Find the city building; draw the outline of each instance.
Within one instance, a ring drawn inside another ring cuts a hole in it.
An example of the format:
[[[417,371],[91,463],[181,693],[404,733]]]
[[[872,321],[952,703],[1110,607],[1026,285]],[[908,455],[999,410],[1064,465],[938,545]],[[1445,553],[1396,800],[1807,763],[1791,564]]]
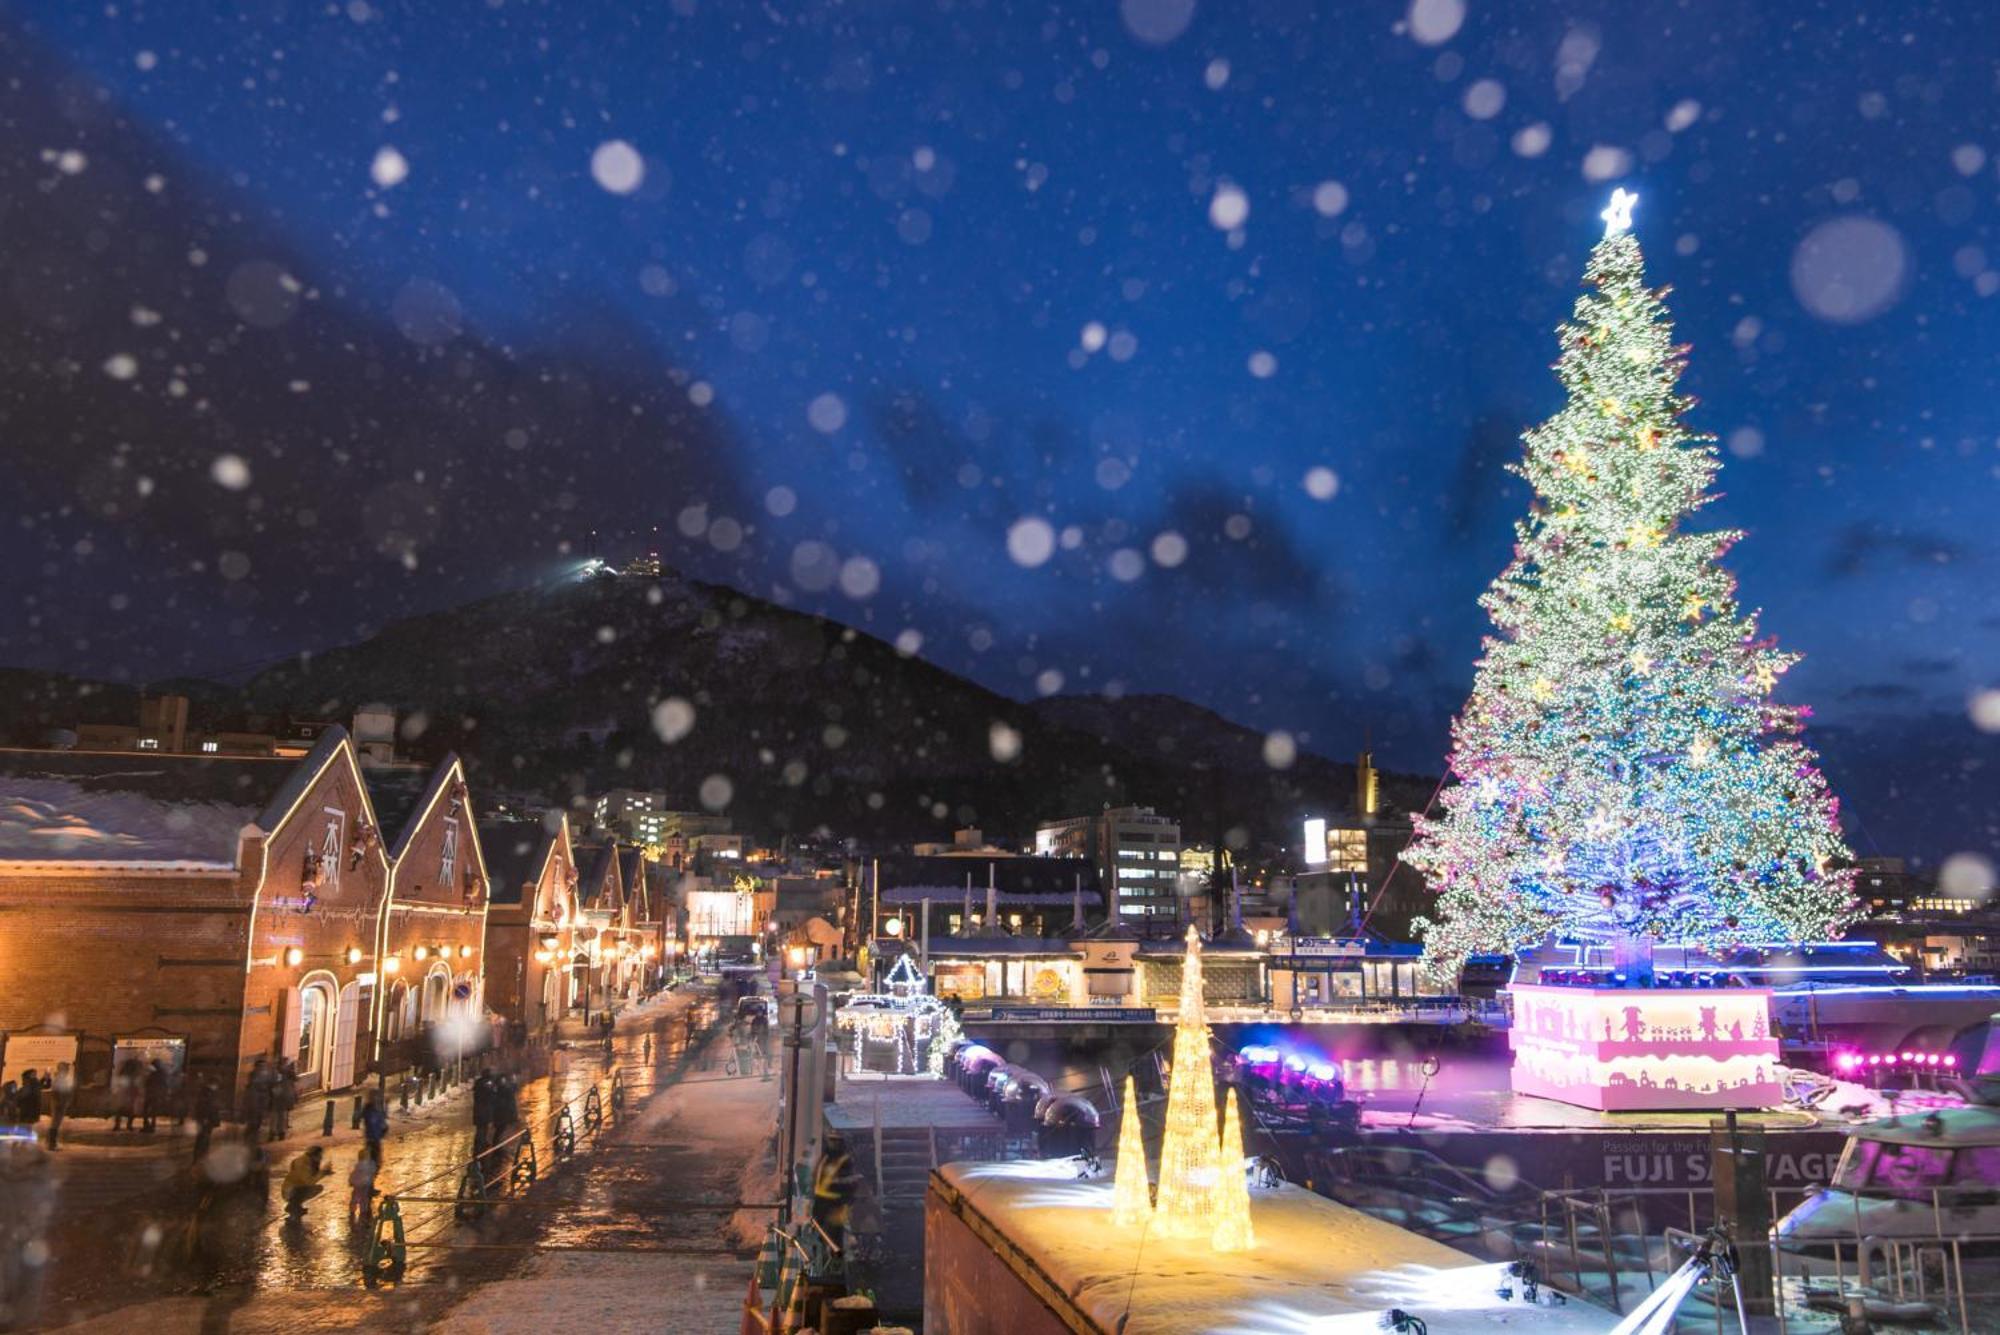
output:
[[[1429,907],[1430,895],[1420,875],[1399,862],[1414,833],[1414,823],[1405,815],[1384,811],[1379,800],[1379,776],[1365,750],[1357,759],[1355,803],[1351,812],[1304,822],[1302,868],[1290,880],[1289,928],[1298,935],[1322,937],[1371,933],[1396,941],[1412,940],[1412,921]]]
[[[613,789],[597,798],[593,806],[592,831],[644,845],[663,843],[666,836],[667,796],[660,790]]]
[[[1268,945],[1268,974],[1272,1009],[1281,1012],[1299,1012],[1321,1007],[1347,1009],[1374,1004],[1403,1004],[1431,998],[1446,999],[1453,990],[1433,983],[1423,974],[1421,946],[1403,942],[1390,942],[1374,936],[1348,937],[1302,935],[1273,938]]]
[[[621,961],[635,948],[630,933],[630,915],[622,884],[619,846],[609,842],[576,849],[581,873],[577,893],[577,917],[571,933],[580,980],[579,1000],[587,1014],[614,1007],[626,996],[631,974]]]
[[[138,751],[229,756],[270,756],[278,753],[275,734],[240,730],[222,730],[190,726],[190,701],[184,695],[141,696],[134,723],[82,723],[75,728],[75,749],[83,751]]]
[[[577,919],[575,892],[578,878],[568,819],[561,811],[550,811],[537,821],[481,821],[479,839],[488,863],[491,888],[486,923],[486,1001],[506,1022],[509,1037],[548,1038],[559,1021],[580,1001],[579,976],[573,966],[572,927]]]
[[[345,729],[330,726],[303,760],[161,752],[140,762],[129,752],[0,751],[0,775],[10,798],[0,822],[0,910],[9,926],[0,938],[0,1031],[67,1047],[77,1065],[79,1113],[102,1105],[119,1052],[139,1049],[238,1089],[257,1057],[296,1060],[304,1090],[346,1088],[364,1072],[372,1052],[371,1018],[381,978],[379,926],[392,867],[353,747]]]
[[[912,845],[911,854],[920,857],[951,857],[996,858],[1016,856],[1015,852],[998,847],[986,839],[982,830],[974,827],[956,830],[950,842],[920,842]]]
[[[363,771],[392,869],[379,912],[377,927],[381,979],[368,1020],[375,1035],[373,1057],[382,1070],[418,1069],[452,1060],[484,1039],[464,1022],[484,1016],[483,959],[489,881],[462,764],[453,754],[433,768],[377,765]]]
[[[1108,913],[1119,921],[1153,919],[1180,920],[1185,912],[1182,889],[1180,828],[1177,821],[1160,815],[1149,807],[1110,808],[1096,816],[1067,818],[1037,826],[1034,849],[1038,857],[1083,858],[1092,863],[1109,898]]]
[[[883,928],[893,917],[906,940],[921,941],[927,928],[932,939],[977,934],[1051,938],[1104,921],[1105,905],[1097,870],[1090,862],[1066,857],[1005,856],[980,862],[957,856],[892,855],[872,860],[865,866],[861,908]]]

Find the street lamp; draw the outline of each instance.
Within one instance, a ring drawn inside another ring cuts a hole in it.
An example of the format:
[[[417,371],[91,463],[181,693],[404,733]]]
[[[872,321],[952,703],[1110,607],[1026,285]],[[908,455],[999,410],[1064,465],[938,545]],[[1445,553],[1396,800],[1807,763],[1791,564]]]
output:
[[[884,922],[884,933],[891,938],[900,938],[904,928],[903,920],[897,916],[892,916]]]

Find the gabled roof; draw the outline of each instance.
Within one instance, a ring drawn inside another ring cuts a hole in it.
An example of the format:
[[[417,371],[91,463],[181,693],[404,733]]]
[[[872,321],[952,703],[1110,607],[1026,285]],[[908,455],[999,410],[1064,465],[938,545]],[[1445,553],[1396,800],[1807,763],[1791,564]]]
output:
[[[0,862],[211,870],[235,868],[243,833],[269,833],[281,822],[344,743],[346,733],[332,727],[305,759],[114,752],[0,750]]]
[[[479,843],[486,860],[490,886],[489,899],[492,904],[520,904],[528,887],[537,884],[560,838],[560,822],[486,820],[477,823]]]
[[[636,918],[644,918],[647,904],[645,868],[647,864],[642,849],[628,846],[619,853],[621,881],[626,899],[634,904]]]
[[[619,907],[617,853],[616,845],[608,844],[576,847],[575,851],[581,871],[578,888],[579,908],[615,911]]]
[[[335,756],[347,746],[348,732],[337,724],[326,727],[304,759],[297,762],[285,777],[280,788],[268,800],[255,822],[259,830],[268,835],[277,829]]]
[[[440,789],[450,782],[456,762],[456,755],[448,755],[437,767],[427,770],[417,765],[371,766],[363,771],[365,783],[381,827],[381,834],[388,856],[393,860],[400,857],[417,831],[423,815]]]

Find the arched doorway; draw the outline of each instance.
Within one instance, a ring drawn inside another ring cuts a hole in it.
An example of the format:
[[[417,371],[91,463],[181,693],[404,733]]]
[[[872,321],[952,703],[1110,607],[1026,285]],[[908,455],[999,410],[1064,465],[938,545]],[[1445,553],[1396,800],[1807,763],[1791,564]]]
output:
[[[451,991],[451,979],[448,969],[441,964],[436,964],[424,980],[420,1016],[421,1022],[426,1025],[435,1025],[443,1022],[447,1016]]]
[[[552,968],[544,971],[542,979],[541,1012],[539,1022],[544,1025],[551,1024],[560,1016],[562,1008],[560,986],[562,971]]]
[[[301,1075],[317,1075],[322,1085],[326,1084],[331,1073],[338,1013],[338,997],[337,982],[330,973],[316,973],[303,980],[298,991],[296,1042],[296,1061]]]
[[[391,1042],[399,1041],[409,1035],[413,1027],[412,1022],[414,1010],[411,1004],[411,993],[407,984],[397,982],[391,990],[385,1013],[385,1039]]]

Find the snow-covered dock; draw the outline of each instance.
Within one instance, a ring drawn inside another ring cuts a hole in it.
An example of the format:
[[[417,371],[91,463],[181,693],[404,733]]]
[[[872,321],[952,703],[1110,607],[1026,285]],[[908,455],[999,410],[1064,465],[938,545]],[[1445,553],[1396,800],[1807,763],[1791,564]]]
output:
[[[1256,1245],[1247,1253],[1216,1254],[1204,1240],[1174,1240],[1111,1225],[1111,1178],[1081,1181],[1071,1161],[945,1165],[933,1174],[926,1215],[926,1327],[957,1335],[1003,1330],[1009,1335],[1078,1332],[1131,1335],[1293,1335],[1387,1329],[1386,1316],[1395,1309],[1420,1317],[1432,1335],[1489,1335],[1496,1327],[1555,1335],[1603,1335],[1617,1317],[1587,1302],[1552,1305],[1546,1288],[1532,1305],[1502,1265],[1477,1263],[1456,1251],[1287,1184],[1251,1193]]]

